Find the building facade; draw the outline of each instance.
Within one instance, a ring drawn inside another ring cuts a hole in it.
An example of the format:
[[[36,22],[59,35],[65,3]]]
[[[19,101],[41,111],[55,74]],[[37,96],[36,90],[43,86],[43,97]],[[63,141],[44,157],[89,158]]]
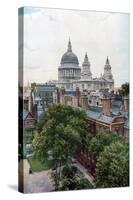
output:
[[[56,85],[50,84],[44,83],[46,84],[37,84],[32,87],[32,94],[33,104],[36,108],[37,121],[39,121],[43,115],[48,106],[49,105],[53,104],[57,104],[59,100],[57,99],[59,98],[58,95],[58,87],[57,89]]]
[[[58,87],[63,87],[68,91],[72,91],[73,89],[73,81],[75,80],[79,80],[81,76],[81,68],[79,67],[79,63],[78,58],[72,51],[72,46],[70,41],[69,39],[68,46],[66,54],[65,52],[61,59],[60,66],[58,68]]]
[[[66,91],[76,91],[77,86],[80,90],[81,91],[87,90],[88,91],[94,91],[102,89],[108,88],[110,91],[114,89],[114,81],[113,76],[111,71],[111,67],[108,56],[104,67],[104,73],[98,78],[93,78],[92,75],[91,70],[91,66],[86,52],[85,57],[82,66],[82,70],[81,67],[80,68],[78,58],[72,51],[72,47],[71,42],[69,39],[67,51],[62,57],[61,60],[60,65],[58,68],[58,80],[56,83],[56,84],[59,88],[64,87]]]
[[[129,137],[129,98],[123,98],[119,96],[108,93],[108,96],[105,96],[105,94],[94,95],[93,92],[88,98],[88,94],[86,92],[84,93],[80,92],[79,88],[76,88],[76,91],[68,92],[67,90],[66,92],[64,88],[61,88],[60,95],[60,103],[63,104],[74,107],[77,107],[78,109],[82,109],[86,111],[87,117],[86,121],[88,132],[94,134],[94,135],[101,132],[108,130],[116,134],[124,136],[128,139]],[[90,98],[91,96],[91,101],[89,100]]]

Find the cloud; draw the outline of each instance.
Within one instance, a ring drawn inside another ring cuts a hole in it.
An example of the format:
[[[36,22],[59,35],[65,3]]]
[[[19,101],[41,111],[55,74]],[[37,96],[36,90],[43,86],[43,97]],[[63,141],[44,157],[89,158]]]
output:
[[[71,39],[73,52],[78,56],[79,62],[81,67],[83,61],[86,50],[91,64],[91,70],[94,77],[100,75],[104,70],[104,66],[107,55],[109,56],[111,65],[115,80],[116,85],[120,85],[124,80],[127,81],[129,80],[129,74],[128,70],[129,66],[129,14],[113,13],[103,12],[81,11],[65,10],[57,9],[35,8],[28,8],[25,13],[24,18],[24,66],[29,68],[33,68],[32,73],[25,74],[25,79],[34,80],[34,81],[43,82],[47,81],[49,79],[56,79],[58,76],[58,66],[60,65],[60,61],[63,54],[66,51],[69,35]],[[35,66],[39,66],[38,70]]]

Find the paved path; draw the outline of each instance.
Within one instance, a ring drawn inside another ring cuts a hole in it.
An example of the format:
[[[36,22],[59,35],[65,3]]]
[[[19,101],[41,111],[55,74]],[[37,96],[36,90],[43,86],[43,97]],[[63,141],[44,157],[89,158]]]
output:
[[[94,181],[94,179],[92,175],[88,173],[88,170],[76,160],[76,162],[71,165],[74,166],[78,168],[80,172],[81,170],[82,174],[83,172],[84,178],[88,179],[90,183],[94,186],[95,186]],[[64,167],[63,165],[61,168],[61,171]],[[59,169],[60,168],[56,169],[59,170]]]
[[[83,166],[77,161],[75,161],[77,162],[72,165],[75,166],[83,173],[85,178],[89,180],[89,181],[94,187],[94,180],[93,182],[94,179],[88,172],[86,168]]]
[[[24,165],[24,192],[27,193],[34,193],[49,192],[53,190],[54,188],[51,181],[50,176],[51,170],[44,171],[40,172],[32,173],[34,174],[29,174],[29,170],[30,166],[26,158],[23,163]],[[75,161],[77,162],[72,165],[75,166],[83,173],[85,178],[88,179],[91,184],[94,185],[93,178],[89,173],[88,175],[87,169],[82,166],[78,161]]]
[[[24,192],[27,193],[34,193],[49,192],[53,190],[54,188],[51,181],[50,176],[50,170],[40,172],[32,173],[34,174],[29,174],[29,170],[30,166],[26,158],[24,161]]]

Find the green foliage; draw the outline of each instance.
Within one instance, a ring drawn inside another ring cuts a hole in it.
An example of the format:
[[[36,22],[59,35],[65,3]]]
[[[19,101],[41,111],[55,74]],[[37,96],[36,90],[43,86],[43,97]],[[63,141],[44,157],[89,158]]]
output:
[[[38,121],[36,128],[37,132],[41,132],[43,128],[44,124],[44,114],[42,118],[39,122]]]
[[[44,163],[43,163],[37,159],[33,157],[29,157],[28,160],[32,169],[33,172],[38,172],[39,171],[46,170],[50,169],[53,165],[53,161],[52,160],[48,160],[46,159]]]
[[[55,171],[55,175],[56,181],[54,178],[56,185],[57,188],[59,184],[59,180],[58,175],[60,178],[61,165],[70,161],[71,159],[75,154],[78,148],[80,148],[81,143],[81,139],[86,132],[85,125],[85,121],[86,115],[84,111],[80,111],[79,109],[75,109],[69,106],[61,105],[53,105],[49,106],[48,110],[40,124],[37,132],[33,141],[33,145],[35,156],[43,162],[45,162],[45,159],[48,159],[50,155],[48,154],[51,154],[56,169]]]
[[[84,118],[85,120],[86,114],[82,111],[77,110],[79,109],[73,109],[73,108],[69,106],[59,105],[53,105],[49,107],[48,111],[45,116],[43,123],[41,120],[41,128],[38,129],[38,134],[35,135],[35,138],[33,142],[33,146],[36,154],[42,161],[44,157],[48,156],[47,152],[50,150],[52,151],[52,155],[55,160],[59,160],[66,159],[73,154],[80,143],[80,139],[81,135],[85,132],[85,123]]]
[[[116,141],[119,140],[124,140],[124,138],[120,136],[116,135],[109,131],[105,131],[107,132],[100,133],[93,137],[90,142],[89,145],[89,150],[95,161],[96,161],[99,156],[100,153],[104,150],[105,146],[107,146],[111,144],[111,143]]]
[[[101,152],[97,161],[96,168],[96,186],[99,187],[105,188],[106,187],[121,187],[128,186],[129,184],[129,148],[127,143],[121,140],[119,141],[114,142],[108,146],[105,147],[103,152]]]
[[[122,84],[121,89],[119,89],[119,94],[122,96],[128,96],[129,94],[129,83],[124,83],[126,84]]]
[[[84,178],[83,174],[76,168],[73,167],[69,165],[68,165],[64,167],[62,171],[61,182],[61,188],[60,186],[59,190],[72,190],[85,189],[89,189],[93,188],[93,186],[88,180]]]

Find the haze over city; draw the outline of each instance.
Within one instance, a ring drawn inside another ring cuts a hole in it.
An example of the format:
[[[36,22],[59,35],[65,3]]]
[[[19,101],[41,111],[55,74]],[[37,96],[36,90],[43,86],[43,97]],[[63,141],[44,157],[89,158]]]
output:
[[[77,55],[79,62],[79,66],[81,66],[84,59],[85,52],[87,52],[89,60],[91,64],[91,69],[93,77],[97,77],[103,74],[106,58],[108,55],[112,69],[112,73],[114,77],[115,87],[119,87],[123,82],[129,82],[129,14],[116,13],[89,11],[60,10],[54,9],[36,8],[26,7],[24,10],[24,41],[23,45],[24,51],[24,83],[31,82],[44,83],[50,80],[58,80],[58,67],[60,63],[62,55],[66,52],[67,48],[67,44],[70,36],[73,52]]]

